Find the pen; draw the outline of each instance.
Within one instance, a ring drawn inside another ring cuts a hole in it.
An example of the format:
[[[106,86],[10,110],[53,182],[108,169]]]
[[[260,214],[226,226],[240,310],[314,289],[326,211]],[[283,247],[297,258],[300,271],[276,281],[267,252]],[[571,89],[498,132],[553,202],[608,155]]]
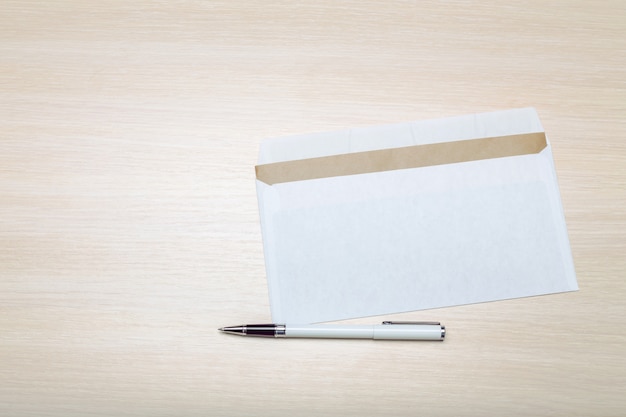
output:
[[[221,332],[233,335],[279,338],[326,338],[351,339],[398,340],[418,340],[443,341],[445,337],[445,327],[438,322],[383,321],[381,325],[330,325],[322,324],[318,325],[304,324],[251,324],[218,328]]]

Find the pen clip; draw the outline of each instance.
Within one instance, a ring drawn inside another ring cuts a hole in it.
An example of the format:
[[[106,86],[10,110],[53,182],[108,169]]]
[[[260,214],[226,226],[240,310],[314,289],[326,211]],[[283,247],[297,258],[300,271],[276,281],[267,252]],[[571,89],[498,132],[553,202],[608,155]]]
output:
[[[428,321],[383,321],[382,324],[385,325],[440,325],[440,322]]]

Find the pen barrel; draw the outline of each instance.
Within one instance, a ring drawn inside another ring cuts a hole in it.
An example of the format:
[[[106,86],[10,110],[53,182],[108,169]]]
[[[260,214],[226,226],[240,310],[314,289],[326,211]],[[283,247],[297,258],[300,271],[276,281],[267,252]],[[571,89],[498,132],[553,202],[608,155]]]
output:
[[[356,339],[372,339],[374,335],[374,326],[350,325],[334,325],[330,326],[320,325],[287,325],[286,327],[285,336],[289,338],[333,338]]]
[[[429,340],[438,341],[444,339],[445,329],[442,325],[428,324],[401,324],[399,325],[287,325],[285,331],[285,337],[290,338],[326,338],[349,339],[403,340]]]

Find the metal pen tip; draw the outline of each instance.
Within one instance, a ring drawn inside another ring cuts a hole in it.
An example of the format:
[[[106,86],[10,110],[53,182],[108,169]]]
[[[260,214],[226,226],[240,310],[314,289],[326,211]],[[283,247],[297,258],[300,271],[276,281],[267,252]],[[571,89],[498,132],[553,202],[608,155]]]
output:
[[[218,328],[219,331],[224,331],[224,328]]]

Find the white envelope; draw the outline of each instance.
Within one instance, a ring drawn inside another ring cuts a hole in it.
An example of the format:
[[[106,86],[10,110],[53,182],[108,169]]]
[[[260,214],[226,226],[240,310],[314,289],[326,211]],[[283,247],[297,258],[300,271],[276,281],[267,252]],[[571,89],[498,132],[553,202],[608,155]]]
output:
[[[262,142],[256,180],[272,318],[274,322],[312,323],[577,290],[577,285],[551,150],[535,110],[528,108],[442,119],[272,139]]]

